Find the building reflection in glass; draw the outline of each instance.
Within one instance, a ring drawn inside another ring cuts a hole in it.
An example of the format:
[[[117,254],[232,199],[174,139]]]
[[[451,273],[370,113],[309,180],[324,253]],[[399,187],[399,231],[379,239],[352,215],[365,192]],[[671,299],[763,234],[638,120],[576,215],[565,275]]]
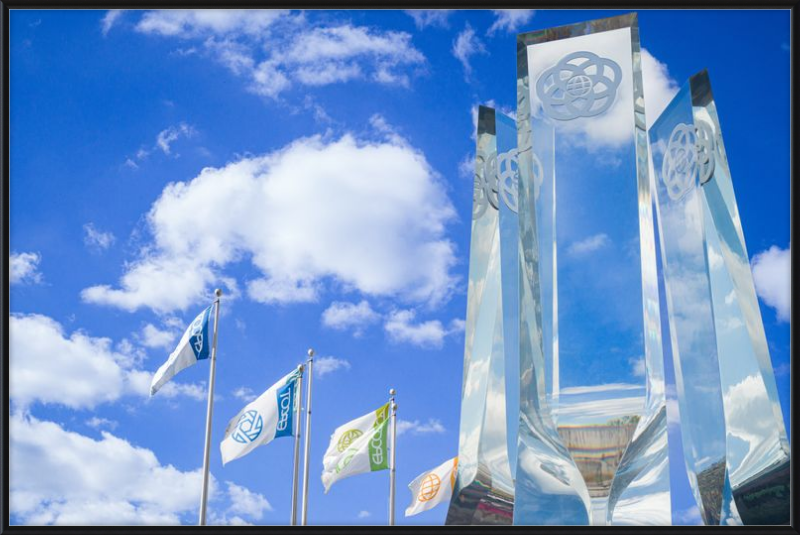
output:
[[[691,77],[649,131],[656,179],[661,242],[684,452],[691,484],[705,524],[784,524],[789,522],[789,450],[771,362],[755,290],[715,104],[707,71]]]

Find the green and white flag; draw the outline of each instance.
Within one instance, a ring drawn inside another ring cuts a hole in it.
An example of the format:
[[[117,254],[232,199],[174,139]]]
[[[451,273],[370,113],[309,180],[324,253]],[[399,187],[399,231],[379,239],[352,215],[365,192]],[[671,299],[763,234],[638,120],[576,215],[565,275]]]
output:
[[[388,469],[390,452],[389,437],[389,402],[378,409],[337,428],[332,435],[330,444],[323,458],[323,466],[322,481],[326,494],[333,483],[341,479],[357,474]]]

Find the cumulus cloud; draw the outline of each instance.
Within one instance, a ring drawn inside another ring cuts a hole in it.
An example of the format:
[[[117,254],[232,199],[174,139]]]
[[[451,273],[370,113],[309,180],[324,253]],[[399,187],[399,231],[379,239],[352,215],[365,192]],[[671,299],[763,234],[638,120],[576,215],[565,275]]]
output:
[[[278,10],[165,10],[146,12],[135,27],[141,33],[197,42],[198,47],[236,75],[245,78],[249,92],[275,99],[296,83],[307,86],[320,86],[360,79],[383,84],[407,86],[409,82],[409,70],[425,64],[425,58],[411,43],[411,35],[405,32],[383,31],[363,26],[344,24],[326,26],[309,24],[307,15]]]
[[[751,263],[754,282],[757,293],[763,302],[775,310],[780,321],[789,322],[791,313],[791,248],[783,249],[772,245],[768,250],[760,252],[754,256]]]
[[[103,36],[106,36],[111,29],[118,21],[121,16],[126,10],[114,9],[107,12],[101,20],[101,29]]]
[[[363,510],[358,513],[357,518],[362,519],[369,517],[371,514],[369,511]]]
[[[389,314],[384,325],[384,329],[393,342],[407,342],[422,347],[441,347],[444,339],[447,335],[462,331],[464,327],[464,321],[456,319],[452,321],[450,327],[446,328],[440,320],[430,320],[425,322],[415,323],[416,310],[396,310]]]
[[[472,68],[470,62],[471,57],[478,54],[487,54],[484,44],[477,36],[473,28],[467,23],[462,31],[458,35],[453,43],[452,52],[455,57],[460,61],[464,69],[465,78],[469,79],[472,72]]]
[[[679,90],[679,85],[669,74],[667,65],[656,58],[646,49],[642,48],[641,53],[643,85],[646,105],[647,128],[650,128]]]
[[[135,445],[106,431],[101,431],[101,439],[97,440],[68,430],[56,423],[39,420],[29,415],[13,414],[10,420],[10,456],[13,460],[10,466],[10,512],[20,523],[28,525],[129,525],[194,523],[200,496],[202,470],[183,471],[161,463],[152,451]],[[227,493],[222,492],[212,473],[209,483],[209,500],[211,513],[221,508],[227,513],[237,513],[257,520],[271,508],[265,497],[227,481]],[[224,500],[231,504],[224,510]]]
[[[491,35],[499,30],[504,30],[508,32],[517,32],[522,25],[529,23],[535,14],[535,10],[513,9],[507,9],[503,10],[491,10],[495,16],[495,20],[489,29],[487,33]]]
[[[341,359],[331,356],[326,356],[314,359],[313,369],[316,376],[322,377],[338,370],[347,370],[351,368],[350,362],[345,359]]]
[[[454,10],[438,9],[430,9],[428,10],[407,10],[404,12],[413,18],[416,26],[419,29],[423,29],[427,27],[446,27],[449,25],[448,20]]]
[[[102,251],[108,249],[114,242],[116,238],[112,232],[103,232],[99,230],[91,222],[83,225],[84,235],[84,244],[91,249],[95,251]]]
[[[126,394],[148,397],[152,374],[135,368],[139,358],[129,344],[119,344],[114,348],[109,338],[95,338],[77,330],[67,337],[61,325],[49,317],[36,314],[12,314],[9,321],[10,383],[10,397],[17,406],[25,407],[35,402],[61,405],[74,409],[92,408],[99,404],[114,401]],[[198,385],[184,385],[173,382],[164,387],[163,398],[186,396],[196,399],[205,399],[205,389]]]
[[[326,326],[338,330],[342,330],[353,329],[356,336],[360,336],[363,332],[364,328],[380,319],[380,314],[374,311],[366,300],[363,300],[358,304],[346,302],[334,302],[322,313],[322,323]]]
[[[88,426],[93,428],[98,429],[102,427],[106,427],[114,431],[118,425],[119,422],[95,416],[85,422]]]
[[[9,260],[9,274],[10,284],[38,284],[42,282],[42,274],[37,270],[42,257],[39,253],[27,252],[21,253],[12,253]]]
[[[687,509],[680,510],[676,510],[673,516],[674,525],[704,525],[700,513],[699,508],[695,505]]]
[[[148,323],[142,330],[140,336],[140,340],[143,345],[150,348],[159,348],[172,351],[176,342],[179,331],[172,329],[160,329],[152,324]]]
[[[246,284],[249,297],[264,304],[314,301],[328,280],[367,295],[396,297],[404,301],[435,304],[449,297],[456,280],[450,271],[455,262],[455,245],[445,237],[445,226],[456,214],[438,174],[430,166],[423,154],[404,143],[389,140],[380,142],[359,141],[348,133],[336,141],[315,136],[298,140],[270,154],[245,158],[220,168],[206,168],[193,180],[168,184],[146,217],[155,242],[146,248],[139,259],[128,265],[117,289],[104,284],[83,289],[82,300],[132,311],[146,306],[160,313],[185,309],[210,294],[209,285],[221,282],[235,289],[236,281],[225,279],[221,272],[226,265],[248,257],[259,274]]]
[[[586,238],[577,242],[572,243],[567,249],[567,253],[574,255],[582,255],[594,252],[610,244],[610,240],[607,234],[603,233],[600,233]]]
[[[422,423],[418,420],[410,421],[401,419],[397,421],[397,435],[399,436],[406,433],[417,435],[432,434],[443,434],[446,430],[439,420],[431,418],[430,417],[426,423]]]

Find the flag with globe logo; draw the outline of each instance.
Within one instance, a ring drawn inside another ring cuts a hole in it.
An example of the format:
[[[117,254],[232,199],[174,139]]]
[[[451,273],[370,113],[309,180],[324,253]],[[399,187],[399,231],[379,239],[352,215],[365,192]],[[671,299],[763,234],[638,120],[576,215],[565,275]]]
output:
[[[326,494],[334,482],[356,474],[388,469],[390,452],[389,437],[389,410],[390,404],[386,403],[378,409],[338,427],[331,436],[331,441],[323,459],[323,467],[322,480]]]
[[[445,462],[433,469],[418,476],[408,486],[412,494],[412,501],[405,512],[405,516],[411,516],[432,508],[442,502],[449,502],[453,492],[457,471],[458,458],[456,457]]]
[[[212,305],[198,315],[186,330],[177,346],[164,364],[155,373],[151,382],[150,395],[154,395],[158,390],[180,371],[209,357],[211,341],[209,333],[209,319]]]
[[[268,443],[276,438],[294,435],[294,416],[297,405],[297,383],[300,376],[299,368],[289,373],[269,388],[259,397],[247,405],[235,416],[229,422],[220,446],[223,464],[243,456],[257,447]]]

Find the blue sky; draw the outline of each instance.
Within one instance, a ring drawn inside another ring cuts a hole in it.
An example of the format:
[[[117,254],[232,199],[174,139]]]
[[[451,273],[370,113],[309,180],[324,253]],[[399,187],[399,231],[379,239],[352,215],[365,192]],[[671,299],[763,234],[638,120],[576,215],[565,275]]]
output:
[[[205,414],[206,363],[188,369],[151,400],[147,396],[150,375],[162,364],[187,324],[212,300],[213,287],[223,287],[211,470],[214,479],[208,519],[220,523],[285,524],[289,518],[292,440],[278,440],[222,468],[218,447],[228,418],[302,360],[309,346],[317,350],[309,503],[309,523],[386,523],[388,472],[343,479],[325,496],[319,476],[330,433],[340,424],[381,406],[396,387],[401,425],[397,452],[398,514],[406,508],[408,481],[456,454],[462,373],[476,107],[480,102],[513,112],[516,99],[515,33],[621,14],[617,11],[455,12],[351,11],[204,13],[78,11],[13,11],[10,18],[11,160],[11,523],[196,523]],[[639,12],[642,45],[650,55],[644,82],[650,122],[691,74],[709,69],[787,427],[789,416],[789,11],[656,11]],[[671,440],[674,523],[695,523],[697,519],[672,425]],[[558,244],[586,255],[602,254],[603,238]],[[397,523],[442,524],[447,510],[442,506]],[[637,381],[636,363],[625,359],[615,376]],[[561,375],[564,386],[585,384]]]

